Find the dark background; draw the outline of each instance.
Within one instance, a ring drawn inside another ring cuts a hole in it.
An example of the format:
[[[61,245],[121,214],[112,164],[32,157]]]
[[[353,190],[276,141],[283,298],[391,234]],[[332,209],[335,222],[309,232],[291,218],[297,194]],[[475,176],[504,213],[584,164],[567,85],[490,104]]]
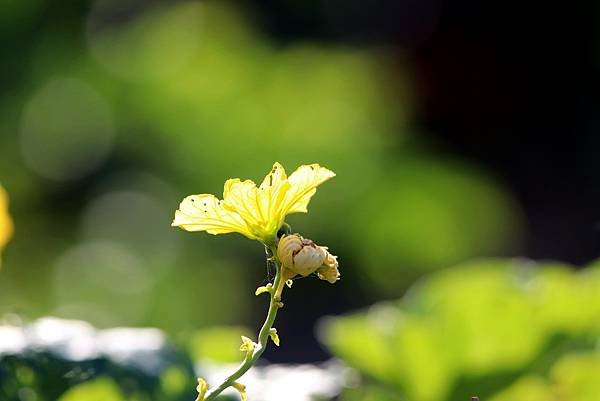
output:
[[[510,1],[331,1],[327,2],[265,1],[241,2],[255,17],[260,27],[283,46],[290,42],[307,39],[355,44],[385,44],[395,46],[399,60],[408,61],[417,78],[417,106],[413,124],[425,128],[426,139],[441,154],[456,154],[482,165],[502,180],[514,193],[524,212],[528,227],[519,255],[535,259],[556,260],[581,265],[597,257],[600,240],[600,146],[598,104],[598,8],[595,2],[546,3]],[[293,355],[299,360],[307,357],[304,350]],[[270,357],[285,360],[287,355],[272,353]],[[297,321],[298,331],[303,323]]]
[[[440,152],[458,154],[483,165],[503,180],[513,191],[524,210],[529,228],[521,254],[536,259],[554,259],[581,265],[596,257],[600,238],[598,205],[600,201],[600,146],[598,106],[599,44],[598,20],[599,10],[596,2],[545,3],[513,1],[384,1],[254,1],[242,2],[256,17],[260,27],[284,46],[289,42],[301,39],[336,41],[354,44],[383,43],[396,46],[398,59],[407,60],[417,77],[417,108],[413,124],[424,128],[429,140]]]

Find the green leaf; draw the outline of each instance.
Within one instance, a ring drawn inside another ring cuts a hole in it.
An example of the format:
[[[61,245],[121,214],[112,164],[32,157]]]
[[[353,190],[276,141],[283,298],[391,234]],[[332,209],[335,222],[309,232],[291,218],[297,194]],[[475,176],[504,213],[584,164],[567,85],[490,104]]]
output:
[[[554,388],[558,399],[569,401],[597,401],[600,394],[600,351],[594,352],[584,352],[567,355],[558,361],[551,370],[551,377],[554,382]]]
[[[548,377],[550,367],[557,360],[582,349],[592,349],[600,336],[600,268],[594,267],[578,271],[563,264],[536,264],[528,261],[495,259],[468,263],[432,275],[411,288],[399,303],[378,303],[366,311],[327,320],[321,325],[320,338],[331,351],[363,374],[411,401],[435,401],[467,399],[475,393],[485,399],[495,396],[505,399],[543,399],[546,389],[543,383],[553,381],[568,389],[576,401],[587,401],[588,394],[600,394],[594,385],[600,378],[585,376],[600,371],[595,365],[596,359],[576,359],[577,363],[561,361],[552,371],[552,377]]]
[[[189,384],[188,376],[187,372],[180,367],[176,366],[171,366],[161,374],[160,381],[161,387],[165,393],[171,396],[179,395],[188,389],[186,386]]]
[[[109,378],[105,377],[101,377],[87,382],[82,383],[70,388],[60,397],[58,401],[126,401],[126,399],[115,382]]]
[[[489,401],[513,401],[517,400],[538,401],[551,401],[555,398],[552,393],[551,388],[547,380],[542,377],[536,376],[524,376],[504,390],[492,397]]]

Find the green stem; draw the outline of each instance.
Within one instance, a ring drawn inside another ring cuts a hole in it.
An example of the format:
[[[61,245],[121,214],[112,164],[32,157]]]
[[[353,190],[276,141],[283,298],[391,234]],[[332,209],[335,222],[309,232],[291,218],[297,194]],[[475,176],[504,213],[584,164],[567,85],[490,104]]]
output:
[[[235,372],[229,376],[218,386],[208,391],[203,401],[210,401],[216,398],[219,394],[232,385],[251,368],[260,357],[266,348],[270,335],[270,331],[275,320],[278,310],[281,306],[280,300],[276,295],[276,291],[281,284],[282,276],[282,270],[276,256],[277,252],[277,247],[273,245],[268,247],[267,257],[272,257],[276,267],[276,274],[270,294],[270,302],[267,316],[264,323],[259,332],[258,338],[258,342],[255,346],[253,353],[245,358],[245,359]]]

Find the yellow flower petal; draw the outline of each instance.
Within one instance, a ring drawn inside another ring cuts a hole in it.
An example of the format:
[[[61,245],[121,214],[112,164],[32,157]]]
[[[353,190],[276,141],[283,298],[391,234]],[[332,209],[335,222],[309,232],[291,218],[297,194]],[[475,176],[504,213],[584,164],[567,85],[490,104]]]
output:
[[[290,183],[290,188],[286,195],[283,206],[284,212],[286,214],[296,213],[300,212],[307,213],[307,207],[311,198],[316,193],[316,187],[331,178],[335,176],[334,172],[317,164],[301,166],[291,174],[287,181]]]
[[[192,195],[185,198],[181,203],[179,208],[176,212],[172,226],[177,226],[188,231],[205,231],[211,234],[221,234],[235,232],[241,233],[251,239],[256,239],[248,227],[247,223],[242,219],[240,215],[225,208],[222,203],[214,195],[206,194]]]
[[[1,185],[0,187],[0,250],[2,250],[11,237],[13,233],[13,223],[11,218],[8,212],[8,195]]]
[[[282,165],[276,162],[259,187],[260,195],[262,199],[262,203],[266,206],[266,211],[269,221],[273,222],[277,230],[283,224],[285,217],[285,212],[282,206],[285,199],[285,197],[291,186],[287,179],[287,176]]]
[[[266,210],[264,210],[266,205],[262,205],[262,200],[258,193],[258,189],[253,181],[249,180],[242,181],[236,178],[227,180],[224,186],[223,199],[223,205],[229,210],[237,212],[245,221],[251,225],[257,226],[264,223]]]
[[[275,162],[271,170],[265,177],[260,185],[260,189],[277,188],[279,187],[287,181],[287,176],[284,168],[279,162]]]
[[[222,202],[214,196],[206,194],[189,196],[181,204],[172,225],[177,226],[189,231],[206,231],[212,234],[219,234],[238,232],[251,239],[256,239],[268,244],[275,240],[277,231],[283,224],[287,213],[307,212],[307,205],[316,191],[316,187],[336,174],[316,164],[301,166],[288,178],[282,165],[275,162],[273,166],[258,188],[252,180],[229,179],[225,182]]]

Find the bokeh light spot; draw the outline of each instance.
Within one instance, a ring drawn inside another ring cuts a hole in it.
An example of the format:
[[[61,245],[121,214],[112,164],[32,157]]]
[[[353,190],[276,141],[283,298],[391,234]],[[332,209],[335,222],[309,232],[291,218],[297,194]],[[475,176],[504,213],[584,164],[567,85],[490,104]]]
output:
[[[59,259],[56,265],[54,285],[55,295],[59,307],[58,312],[61,317],[74,318],[83,318],[99,325],[132,323],[139,322],[146,303],[145,294],[152,282],[151,278],[144,269],[140,259],[126,248],[117,243],[106,241],[97,241],[82,244],[66,251]],[[79,313],[89,313],[85,316],[77,315],[71,315],[72,312]]]
[[[122,191],[118,190],[106,193],[94,199],[86,208],[82,220],[82,233],[85,240],[115,241],[144,261],[144,270],[154,272],[161,271],[169,266],[175,257],[175,249],[177,241],[176,231],[169,228],[172,215],[169,205],[162,204],[160,200],[149,194],[137,191]]]
[[[112,148],[115,132],[115,126],[112,112],[108,104],[93,87],[78,79],[61,77],[52,79],[36,92],[25,106],[22,116],[20,130],[20,148],[27,166],[41,176],[56,180],[67,180],[79,178],[93,171],[105,160]]]
[[[186,2],[174,5],[167,2],[157,2],[156,7],[148,7],[148,2],[137,0],[120,1],[116,0],[102,0],[94,3],[87,22],[87,37],[91,52],[98,62],[112,73],[121,78],[134,81],[159,79],[174,74],[186,64],[197,49],[201,32],[201,6],[197,3]]]

